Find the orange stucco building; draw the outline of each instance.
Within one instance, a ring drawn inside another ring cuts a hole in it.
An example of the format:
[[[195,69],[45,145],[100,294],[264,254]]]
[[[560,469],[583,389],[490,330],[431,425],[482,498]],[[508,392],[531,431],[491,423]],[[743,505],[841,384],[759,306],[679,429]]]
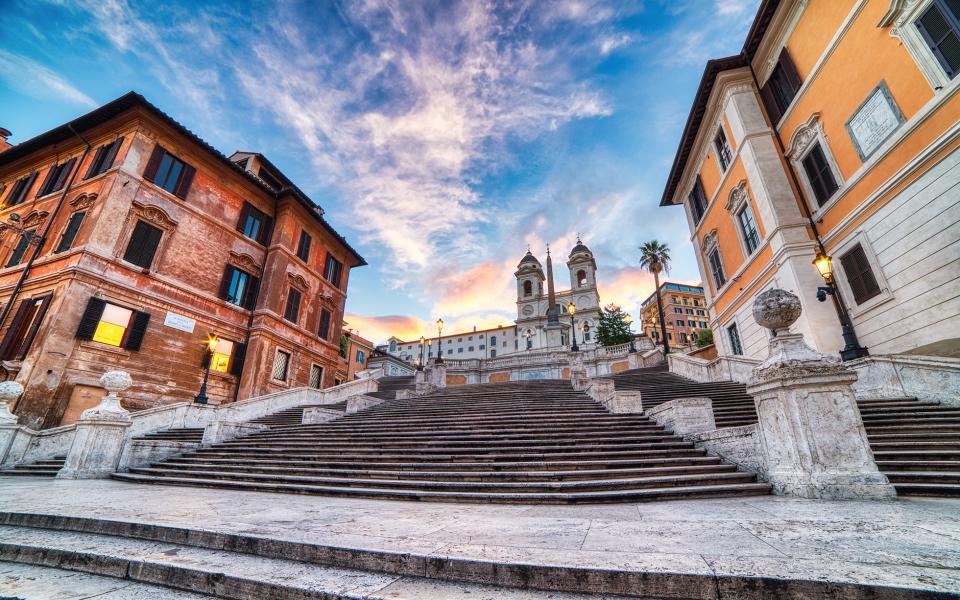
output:
[[[209,401],[217,404],[304,385],[332,386],[339,358],[340,331],[350,268],[366,263],[324,219],[322,211],[261,154],[242,152],[226,157],[137,94],[130,93],[66,124],[0,152],[0,295],[4,308],[0,322],[0,357],[3,377],[23,383],[26,392],[13,409],[22,424],[37,428],[69,423],[104,394],[97,381],[106,370],[121,369],[130,372],[135,384],[123,398],[129,410],[194,399],[210,359]],[[211,356],[206,341],[211,331],[220,340]]]
[[[703,282],[715,338],[721,353],[765,357],[766,335],[751,316],[752,299],[773,286],[799,294],[804,314],[794,326],[819,351],[836,352],[844,348],[837,312],[831,298],[819,302],[816,291],[826,283],[812,262],[819,250],[831,257],[838,298],[845,305],[859,342],[873,354],[915,353],[937,355],[956,354],[960,337],[960,4],[947,0],[763,0],[740,54],[707,62],[660,204],[685,206]]]

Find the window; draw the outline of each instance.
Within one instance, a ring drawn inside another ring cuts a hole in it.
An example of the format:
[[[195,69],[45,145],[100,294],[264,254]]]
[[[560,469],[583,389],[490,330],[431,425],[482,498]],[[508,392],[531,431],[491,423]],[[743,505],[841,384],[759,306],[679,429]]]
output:
[[[457,338],[457,342],[459,343],[463,341],[463,338],[461,337],[459,338]]]
[[[699,310],[699,308],[696,312],[697,315],[700,316],[705,316],[705,311],[703,310]]]
[[[289,287],[284,314],[285,319],[293,323],[297,323],[299,316],[300,307],[302,296],[301,292],[295,288]]]
[[[881,290],[866,255],[862,245],[858,243],[840,257],[842,269],[854,297],[855,302],[859,305],[880,294]]]
[[[484,350],[485,348],[485,344],[480,344],[479,347],[480,350]]]
[[[153,260],[163,233],[161,229],[138,220],[135,226],[126,250],[123,257],[125,261],[141,267],[145,269],[150,269]]]
[[[213,354],[210,358],[210,370],[224,373],[228,372],[231,358],[234,350],[234,342],[228,340],[220,339]]]
[[[330,311],[326,309],[321,309],[320,322],[318,332],[319,337],[325,340],[329,339],[330,332],[331,316],[332,316]]]
[[[676,296],[671,296],[671,304],[678,304],[678,300]]]
[[[775,66],[767,82],[760,90],[761,97],[773,123],[777,123],[792,103],[802,84],[801,80],[794,64],[786,48],[783,48]]]
[[[185,163],[171,154],[158,144],[153,151],[143,174],[144,178],[158,186],[182,199],[186,198],[188,192],[195,174],[195,168]]]
[[[54,251],[55,254],[64,252],[70,249],[79,231],[85,216],[85,211],[77,211],[72,214]]]
[[[496,349],[491,349],[490,352],[490,358],[494,358],[497,356],[497,352]]]
[[[254,310],[259,286],[259,278],[253,276],[246,272],[231,265],[227,265],[221,283],[219,297],[230,303],[250,310]]]
[[[31,229],[33,230],[24,231],[20,236],[5,266],[7,268],[19,265],[23,259],[25,253],[36,233],[36,229]]]
[[[470,341],[474,340],[473,339],[473,336],[468,336],[467,340]]]
[[[950,79],[954,79],[960,70],[960,2],[956,0],[934,0],[926,10],[915,20],[915,26],[939,63]]]
[[[362,365],[365,364],[365,354],[363,350],[357,350],[356,353],[356,362]]]
[[[585,287],[587,284],[587,278],[586,274],[584,270],[579,270],[576,275],[577,279],[577,283],[578,287]]]
[[[297,257],[305,262],[309,262],[309,258],[312,240],[311,236],[307,232],[302,230],[300,236],[296,253]]]
[[[695,226],[699,224],[705,214],[707,206],[707,200],[703,184],[698,174],[693,188],[688,197]]]
[[[479,334],[478,338],[480,339],[484,339],[484,334]]]
[[[321,389],[322,385],[323,368],[320,365],[314,364],[311,367],[310,383],[310,387],[317,389]]]
[[[528,280],[523,282],[523,292],[524,296],[531,296],[532,294],[532,282]]]
[[[447,353],[449,354],[447,355],[451,355],[453,354],[453,350],[452,349],[448,349]]]
[[[39,329],[52,298],[52,294],[48,294],[42,297],[22,300],[0,347],[0,359],[7,360],[21,360],[25,358]]]
[[[809,183],[819,206],[823,206],[836,191],[839,187],[822,148],[818,141],[803,159],[802,164]]]
[[[718,249],[714,248],[709,254],[708,258],[713,278],[717,289],[721,288],[725,285],[726,281],[720,254]]]
[[[237,226],[237,231],[260,244],[265,246],[269,243],[272,233],[272,219],[267,215],[249,203],[245,202],[240,214]]]
[[[73,167],[76,162],[76,158],[72,158],[62,163],[51,167],[37,192],[37,197],[39,197],[59,191],[64,187]]]
[[[39,174],[35,171],[17,180],[12,186],[5,202],[5,206],[14,206],[22,203],[25,199],[27,194]]]
[[[333,285],[340,289],[343,268],[343,264],[330,254],[328,254],[326,260],[324,271],[324,278],[328,280]]]
[[[287,382],[289,364],[291,355],[290,353],[283,350],[278,349],[276,353],[272,371],[272,379],[280,381]]]
[[[676,321],[676,325],[679,326],[684,326],[684,320],[680,319],[677,319]]]
[[[685,310],[685,314],[693,315],[694,314],[694,310],[689,308],[685,309],[683,310]]]
[[[469,346],[468,349],[469,352],[473,352],[474,350],[474,346]]]
[[[736,323],[726,328],[731,346],[731,350],[734,355],[742,355],[743,351]]]
[[[705,328],[707,327],[707,323],[701,321],[699,324],[701,328]]]
[[[89,301],[80,322],[76,335],[79,339],[95,341],[101,343],[134,351],[139,351],[150,319],[150,313],[133,310],[117,305],[109,303],[100,298],[92,297]]]
[[[457,349],[458,353],[463,353],[464,349],[461,347],[460,347]]]
[[[675,307],[674,309],[674,313],[677,314],[682,314],[682,309],[678,307]]]
[[[101,174],[109,170],[112,166],[118,151],[124,139],[121,137],[108,144],[102,145],[97,150],[83,179],[88,179]]]
[[[756,250],[759,245],[759,238],[756,226],[752,212],[749,206],[745,205],[737,214],[737,220],[743,239],[748,257]]]
[[[721,168],[721,172],[726,172],[732,162],[732,151],[726,137],[722,125],[718,131],[713,142]]]

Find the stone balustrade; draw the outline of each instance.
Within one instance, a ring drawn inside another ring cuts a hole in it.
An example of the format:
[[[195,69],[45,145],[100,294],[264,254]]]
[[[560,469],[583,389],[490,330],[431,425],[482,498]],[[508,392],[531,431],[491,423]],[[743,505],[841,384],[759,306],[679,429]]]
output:
[[[745,383],[751,378],[753,369],[760,364],[760,360],[739,356],[722,356],[709,360],[678,353],[668,355],[667,360],[670,372],[700,382],[733,381]]]
[[[204,428],[204,443],[215,443],[251,431],[246,422],[289,408],[306,405],[332,404],[378,390],[381,371],[368,373],[367,377],[327,389],[297,388],[256,397],[225,405],[202,405],[194,403],[177,403],[130,413],[121,407],[118,393],[124,389],[116,386],[123,378],[117,374],[106,380],[102,378],[101,385],[115,387],[115,393],[109,393],[98,406],[83,413],[78,421],[72,424],[38,431],[17,424],[6,406],[22,393],[22,388],[15,382],[0,383],[0,468],[67,455],[67,461],[61,475],[68,478],[100,477],[122,468],[148,463],[183,451],[187,446],[180,442],[159,443],[154,441],[132,439],[154,431],[184,428]]]
[[[682,436],[716,430],[715,422],[711,399],[706,397],[691,397],[687,398],[679,398],[662,403],[651,409],[646,411],[647,415],[676,435]]]

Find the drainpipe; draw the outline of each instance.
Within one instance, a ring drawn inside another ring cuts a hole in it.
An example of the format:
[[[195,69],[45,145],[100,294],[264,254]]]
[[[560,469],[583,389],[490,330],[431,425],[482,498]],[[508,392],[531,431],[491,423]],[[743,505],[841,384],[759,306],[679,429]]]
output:
[[[844,301],[840,293],[839,287],[831,281],[827,284],[833,289],[831,294],[841,327],[845,348],[839,353],[844,361],[851,360],[869,355],[868,350],[860,345]],[[820,252],[826,257],[827,253],[798,177],[792,163],[786,156],[786,148],[779,131],[767,113],[766,107],[760,102],[766,119],[776,140],[799,198],[802,209],[811,229]],[[760,85],[749,56],[745,51],[740,54],[745,59],[758,95],[760,90]]]
[[[9,315],[30,272],[33,264],[43,247],[48,237],[50,230],[79,171],[91,148],[91,144],[68,123],[67,126],[74,135],[83,142],[85,146],[84,151],[63,190],[56,205],[47,220],[42,233],[39,237],[35,236],[31,241],[33,250],[14,288],[8,301],[0,314],[0,331],[6,319]]]

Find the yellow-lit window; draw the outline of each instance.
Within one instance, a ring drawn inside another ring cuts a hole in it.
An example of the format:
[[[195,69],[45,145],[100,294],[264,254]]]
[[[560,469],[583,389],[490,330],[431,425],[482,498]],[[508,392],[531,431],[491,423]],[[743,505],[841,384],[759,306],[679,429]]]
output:
[[[105,307],[102,315],[92,339],[95,341],[118,347],[122,345],[123,339],[133,314],[132,310],[109,304],[108,303]]]
[[[229,367],[230,360],[232,353],[234,344],[232,341],[220,339],[217,345],[211,361],[211,370],[221,372],[227,372]]]

